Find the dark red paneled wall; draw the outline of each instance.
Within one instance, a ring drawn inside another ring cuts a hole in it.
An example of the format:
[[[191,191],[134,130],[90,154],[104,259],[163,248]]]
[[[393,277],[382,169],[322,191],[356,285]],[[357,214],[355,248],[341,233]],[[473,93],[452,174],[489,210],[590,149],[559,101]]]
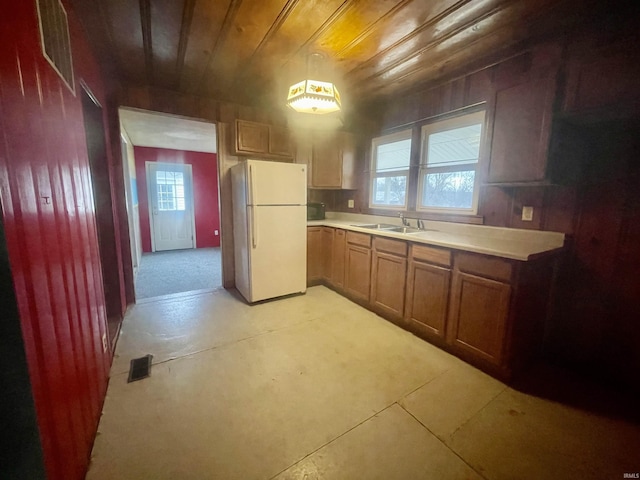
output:
[[[111,353],[103,350],[102,338],[106,333],[105,309],[91,180],[87,156],[79,82],[83,79],[102,104],[106,106],[106,90],[99,67],[91,53],[70,7],[66,5],[69,17],[76,84],[76,95],[67,88],[41,53],[35,1],[29,2],[2,0],[0,22],[0,192],[7,247],[38,423],[48,479],[84,479],[108,381]]]
[[[220,247],[220,223],[218,185],[217,154],[147,147],[134,147],[138,194],[140,223],[142,247],[143,252],[152,252],[149,218],[148,195],[146,176],[146,162],[156,162],[188,164],[192,165],[194,192],[196,235],[196,248]],[[214,235],[217,229],[219,235]]]

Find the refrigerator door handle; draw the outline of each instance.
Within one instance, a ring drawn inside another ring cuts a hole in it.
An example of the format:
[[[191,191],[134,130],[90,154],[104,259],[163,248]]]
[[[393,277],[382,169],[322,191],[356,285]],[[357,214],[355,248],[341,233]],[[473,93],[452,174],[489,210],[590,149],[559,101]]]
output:
[[[254,205],[255,192],[254,191],[253,170],[251,165],[249,165],[249,175],[248,173],[249,181],[249,200],[248,204],[253,205]]]
[[[251,228],[252,246],[254,249],[257,248],[258,243],[257,214],[257,210],[254,205],[251,209]]]

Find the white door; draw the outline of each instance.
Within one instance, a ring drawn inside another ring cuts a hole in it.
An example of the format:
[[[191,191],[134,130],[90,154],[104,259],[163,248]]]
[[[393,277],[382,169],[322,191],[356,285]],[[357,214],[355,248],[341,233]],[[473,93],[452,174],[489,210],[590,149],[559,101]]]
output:
[[[146,162],[150,212],[150,222],[153,251],[194,248],[195,244],[195,224],[192,188],[193,183],[191,165],[150,162]]]

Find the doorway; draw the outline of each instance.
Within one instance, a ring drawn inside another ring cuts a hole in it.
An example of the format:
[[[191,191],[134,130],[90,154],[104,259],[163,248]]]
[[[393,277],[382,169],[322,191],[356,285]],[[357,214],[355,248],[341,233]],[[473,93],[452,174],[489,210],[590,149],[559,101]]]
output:
[[[109,335],[109,344],[113,346],[122,318],[122,305],[120,291],[121,286],[118,268],[118,260],[109,167],[107,157],[105,132],[103,122],[103,110],[96,98],[90,91],[86,85],[82,84],[80,91],[87,148],[93,196],[95,206],[96,224],[99,249]]]
[[[194,211],[192,166],[188,164],[175,164],[152,162],[146,162],[146,171],[152,248],[153,252],[160,251],[195,248],[195,218]]]
[[[131,218],[137,238],[138,252],[132,251],[132,255],[138,255],[138,267],[135,277],[136,301],[155,299],[160,296],[197,291],[208,291],[222,287],[221,238],[216,125],[210,122],[135,109],[119,108],[123,149],[127,151],[127,165],[122,164],[128,174],[131,193],[128,208],[135,218]]]

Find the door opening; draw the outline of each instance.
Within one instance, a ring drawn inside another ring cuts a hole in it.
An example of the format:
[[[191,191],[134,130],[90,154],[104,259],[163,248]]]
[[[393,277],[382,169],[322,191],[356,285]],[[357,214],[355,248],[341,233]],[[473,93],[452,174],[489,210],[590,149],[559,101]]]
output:
[[[103,111],[94,96],[82,85],[81,96],[84,124],[92,188],[95,207],[96,223],[101,264],[101,272],[103,281],[110,345],[113,345],[122,319],[121,289],[117,251],[110,177],[106,148],[106,142],[103,121]]]

